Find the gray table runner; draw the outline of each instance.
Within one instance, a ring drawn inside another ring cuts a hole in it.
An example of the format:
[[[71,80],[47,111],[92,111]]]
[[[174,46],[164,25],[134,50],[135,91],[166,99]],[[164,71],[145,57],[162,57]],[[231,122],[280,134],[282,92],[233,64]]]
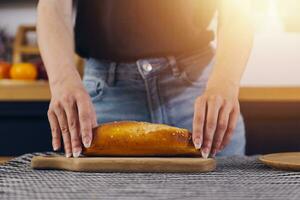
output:
[[[300,200],[300,172],[292,172],[276,171],[264,166],[257,161],[257,157],[237,157],[219,158],[217,171],[209,173],[178,174],[128,173],[81,173],[52,170],[32,170],[30,167],[30,161],[33,155],[44,155],[40,153],[27,154],[17,158],[0,167],[0,199],[58,199],[154,199],[204,199],[215,200],[213,199],[232,200],[248,199],[255,200],[265,199],[292,200]]]

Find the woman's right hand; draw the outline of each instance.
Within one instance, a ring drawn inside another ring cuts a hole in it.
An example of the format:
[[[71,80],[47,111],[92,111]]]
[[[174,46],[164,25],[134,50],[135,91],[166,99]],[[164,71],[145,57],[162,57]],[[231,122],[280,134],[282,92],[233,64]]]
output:
[[[52,144],[55,151],[59,150],[61,147],[61,137],[63,140],[66,157],[78,157],[82,150],[82,143],[87,148],[91,145],[92,137],[92,129],[97,126],[97,119],[95,111],[89,95],[86,91],[78,74],[71,75],[69,74],[65,77],[50,83],[52,98],[49,106],[48,117],[52,134]]]

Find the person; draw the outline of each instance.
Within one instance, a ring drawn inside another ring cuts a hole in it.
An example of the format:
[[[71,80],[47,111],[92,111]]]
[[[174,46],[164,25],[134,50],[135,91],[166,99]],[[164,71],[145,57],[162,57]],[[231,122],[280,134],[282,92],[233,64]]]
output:
[[[251,50],[253,39],[253,29],[251,17],[251,0],[121,0],[78,0],[75,5],[76,10],[75,27],[73,25],[74,2],[70,0],[40,0],[38,6],[37,32],[40,51],[47,70],[52,97],[49,107],[48,114],[52,135],[52,142],[54,150],[60,149],[63,141],[66,157],[78,157],[82,151],[83,146],[90,147],[92,139],[92,129],[99,124],[112,121],[128,120],[145,121],[156,123],[163,123],[189,129],[192,133],[193,142],[196,148],[201,150],[203,157],[225,156],[245,153],[245,133],[243,120],[241,116],[238,97],[240,81]],[[83,83],[75,65],[74,50],[86,60]],[[208,27],[217,12],[217,34],[213,34]],[[211,43],[217,38],[216,49]]]

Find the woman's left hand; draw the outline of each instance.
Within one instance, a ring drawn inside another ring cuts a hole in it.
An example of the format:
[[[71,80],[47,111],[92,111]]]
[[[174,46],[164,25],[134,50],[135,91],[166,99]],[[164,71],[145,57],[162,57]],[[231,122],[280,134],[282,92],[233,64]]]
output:
[[[206,158],[210,155],[213,157],[227,145],[228,145],[230,141],[238,120],[240,113],[240,108],[238,98],[239,86],[231,83],[226,83],[224,80],[218,83],[214,82],[212,83],[208,83],[207,87],[204,93],[196,99],[194,106],[193,133],[193,141],[196,148],[200,149],[201,147],[202,157]]]

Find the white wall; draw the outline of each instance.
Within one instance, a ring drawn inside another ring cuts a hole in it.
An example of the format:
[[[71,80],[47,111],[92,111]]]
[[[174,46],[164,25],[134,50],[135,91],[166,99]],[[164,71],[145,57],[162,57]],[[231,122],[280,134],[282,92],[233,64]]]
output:
[[[29,1],[21,2],[23,1],[17,1],[14,3],[3,3],[5,2],[0,3],[0,28],[5,27],[10,34],[15,34],[18,25],[23,24],[35,24],[36,20],[35,5],[36,4]]]
[[[271,33],[262,33],[256,34],[256,36],[251,56],[246,70],[244,76],[242,80],[242,85],[247,86],[300,86],[300,34],[290,33],[276,32]]]
[[[271,24],[270,27],[265,27],[266,31],[262,31],[256,34],[253,50],[249,62],[248,66],[242,80],[242,86],[300,86],[300,34],[285,33],[278,28],[275,24]],[[35,9],[32,3],[22,3],[22,1],[14,4],[8,3],[0,3],[0,27],[6,27],[10,34],[14,34],[18,25],[21,24],[34,24],[36,17]]]

